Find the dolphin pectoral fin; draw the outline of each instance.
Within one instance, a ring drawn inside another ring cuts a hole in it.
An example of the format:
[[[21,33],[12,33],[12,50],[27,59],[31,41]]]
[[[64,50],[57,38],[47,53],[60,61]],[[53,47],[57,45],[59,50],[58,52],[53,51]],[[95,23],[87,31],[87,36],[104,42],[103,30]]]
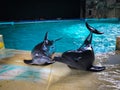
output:
[[[24,63],[28,64],[32,64],[32,60],[24,60]]]
[[[24,60],[24,63],[31,65],[38,65],[36,66],[42,65],[40,66],[44,65],[42,66],[52,64],[56,62],[54,61],[47,62],[43,64],[39,64],[38,62],[38,64],[31,61],[33,60]]]
[[[47,62],[44,64],[42,65],[49,65],[55,63],[55,61],[49,61],[51,62]]]
[[[88,71],[97,72],[99,72],[105,70],[105,67],[103,66],[92,66],[92,67],[88,69]]]

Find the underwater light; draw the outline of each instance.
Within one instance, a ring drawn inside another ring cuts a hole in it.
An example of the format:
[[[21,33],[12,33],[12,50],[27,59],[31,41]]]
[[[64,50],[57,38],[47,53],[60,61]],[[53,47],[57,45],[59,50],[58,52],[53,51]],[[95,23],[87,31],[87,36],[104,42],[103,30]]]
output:
[[[0,35],[0,49],[3,49],[4,47],[3,37],[4,36]]]

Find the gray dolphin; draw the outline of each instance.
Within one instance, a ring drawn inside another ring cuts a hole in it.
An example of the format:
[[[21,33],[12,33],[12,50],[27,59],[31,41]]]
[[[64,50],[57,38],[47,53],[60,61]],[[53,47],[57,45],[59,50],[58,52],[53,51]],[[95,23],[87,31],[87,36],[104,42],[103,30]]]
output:
[[[93,63],[95,59],[94,52],[94,51],[91,44],[92,40],[93,33],[98,34],[103,34],[103,33],[97,30],[91,26],[86,22],[86,24],[85,22],[87,28],[90,32],[89,34],[82,45],[81,47],[76,50],[72,50],[66,51],[63,53],[61,57],[56,57],[54,58],[55,60],[56,61],[64,63],[68,65],[69,67],[77,69],[92,71],[96,72],[100,71],[105,70],[105,67],[103,66],[94,66]]]
[[[48,32],[46,32],[44,39],[41,43],[37,44],[33,49],[31,53],[32,59],[33,60],[24,60],[24,63],[29,64],[42,65],[46,65],[51,64],[55,62],[56,61],[52,60],[52,56],[55,52],[54,42],[55,42],[61,39],[62,38],[59,38],[55,40],[48,40]]]

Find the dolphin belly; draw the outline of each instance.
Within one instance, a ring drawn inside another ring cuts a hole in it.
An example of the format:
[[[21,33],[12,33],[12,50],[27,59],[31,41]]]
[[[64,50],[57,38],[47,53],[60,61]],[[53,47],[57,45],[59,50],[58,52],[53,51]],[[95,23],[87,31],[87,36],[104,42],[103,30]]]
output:
[[[92,66],[94,59],[94,53],[93,55],[92,51],[89,50],[85,51],[80,52],[82,51],[78,51],[72,50],[74,51],[67,51],[63,53],[61,58],[59,57],[58,56],[55,60],[59,62],[65,63],[66,64],[70,67],[74,68],[75,69],[87,70],[92,67]]]

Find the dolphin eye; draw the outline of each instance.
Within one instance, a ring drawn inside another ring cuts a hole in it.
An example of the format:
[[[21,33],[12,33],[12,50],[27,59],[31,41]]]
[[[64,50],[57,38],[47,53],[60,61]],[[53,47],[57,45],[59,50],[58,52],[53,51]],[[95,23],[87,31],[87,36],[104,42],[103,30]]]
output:
[[[54,49],[56,47],[52,46],[51,48]]]

